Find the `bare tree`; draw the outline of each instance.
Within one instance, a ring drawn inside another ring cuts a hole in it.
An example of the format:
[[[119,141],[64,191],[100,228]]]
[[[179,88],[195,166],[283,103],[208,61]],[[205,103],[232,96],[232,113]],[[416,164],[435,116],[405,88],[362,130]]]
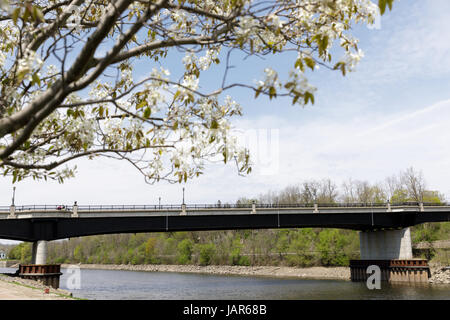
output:
[[[424,194],[426,187],[426,183],[424,179],[423,175],[421,171],[416,171],[412,166],[401,173],[400,178],[402,184],[407,191],[409,198],[413,201],[419,202],[423,202]]]
[[[343,182],[342,185],[342,190],[343,192],[341,196],[341,201],[348,203],[353,203],[357,202],[356,188],[356,184],[355,181],[350,178],[349,179]]]

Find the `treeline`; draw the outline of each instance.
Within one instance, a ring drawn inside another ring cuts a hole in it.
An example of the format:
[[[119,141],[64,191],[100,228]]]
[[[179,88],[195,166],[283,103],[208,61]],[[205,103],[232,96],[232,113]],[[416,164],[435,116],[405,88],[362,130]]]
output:
[[[84,237],[61,241],[54,241],[49,243],[48,263],[140,264],[250,265],[276,265],[306,267],[313,266],[347,266],[350,259],[359,259],[359,237],[356,231],[336,229],[307,228],[301,229],[247,230],[127,234],[107,235]],[[340,188],[329,179],[307,181],[293,186],[289,186],[278,192],[269,192],[254,198],[240,198],[238,204],[247,204],[254,201],[262,203],[322,203],[345,202],[374,203],[391,201],[392,203],[409,201],[441,203],[444,198],[439,192],[428,190],[421,173],[410,168],[405,171],[390,177],[383,182],[372,184],[366,181],[350,180],[344,182]],[[450,223],[429,223],[411,227],[413,243],[450,239]],[[434,262],[450,265],[450,252],[443,250],[424,250],[414,252],[416,257],[421,256]],[[31,262],[31,243],[22,243],[9,252],[9,257],[24,262]]]
[[[272,265],[305,266],[323,265],[327,266],[338,265],[348,265],[348,261],[359,257],[359,239],[356,232],[346,230],[330,229],[308,229],[217,231],[187,232],[131,234],[104,235],[74,238],[69,240],[55,241],[49,243],[48,263],[84,263],[107,264],[185,264],[208,265]],[[31,261],[31,243],[22,243],[14,248],[10,253],[11,257],[26,262]]]
[[[428,190],[422,172],[411,167],[407,169],[384,179],[383,181],[372,183],[368,181],[349,179],[343,182],[340,186],[330,179],[314,180],[310,180],[286,187],[284,190],[275,192],[270,191],[253,198],[247,198],[245,197],[238,199],[237,204],[245,204],[253,202],[268,204],[292,204],[296,203],[305,204],[328,204],[340,202],[347,203],[353,203],[376,204],[389,202],[393,203],[416,202],[432,203],[439,204],[444,202],[444,195],[437,191]]]

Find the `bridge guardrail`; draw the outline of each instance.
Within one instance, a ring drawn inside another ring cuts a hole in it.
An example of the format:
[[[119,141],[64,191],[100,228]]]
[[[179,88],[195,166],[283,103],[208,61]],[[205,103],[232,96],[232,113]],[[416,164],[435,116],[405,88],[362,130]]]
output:
[[[78,212],[124,211],[171,210],[181,210],[182,206],[181,204],[167,204],[163,205],[78,205]],[[19,213],[27,211],[51,211],[72,212],[74,205],[22,205],[20,206],[15,206],[15,212]],[[199,209],[226,209],[230,208],[237,209],[252,209],[253,204],[217,204],[186,204],[186,210]],[[314,208],[314,203],[282,203],[270,204],[255,203],[255,209],[282,208]],[[344,207],[378,207],[376,208],[387,207],[387,203],[318,203],[318,208],[322,207],[333,207],[337,208]],[[390,203],[391,207],[406,206],[416,207],[421,204],[417,202],[402,202],[400,203]],[[436,203],[424,202],[423,206],[446,206],[450,205],[449,203]],[[10,211],[10,206],[0,206],[0,212],[6,213]]]

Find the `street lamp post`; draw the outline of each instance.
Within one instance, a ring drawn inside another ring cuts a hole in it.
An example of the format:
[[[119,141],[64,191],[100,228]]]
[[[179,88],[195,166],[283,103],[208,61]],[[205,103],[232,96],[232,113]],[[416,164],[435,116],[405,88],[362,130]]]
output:
[[[183,194],[183,199],[182,204],[185,204],[185,200],[184,195],[185,188],[184,187],[182,188]]]
[[[159,209],[161,209],[161,197],[159,197]]]

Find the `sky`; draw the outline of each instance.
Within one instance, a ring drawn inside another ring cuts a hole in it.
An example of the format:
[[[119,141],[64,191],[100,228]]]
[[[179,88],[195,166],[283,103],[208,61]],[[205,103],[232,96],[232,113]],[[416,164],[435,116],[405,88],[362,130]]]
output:
[[[106,204],[157,204],[160,197],[162,204],[179,204],[182,200],[182,188],[185,187],[185,202],[193,204],[234,202],[241,197],[254,197],[266,192],[280,190],[287,186],[311,179],[330,178],[339,185],[349,178],[378,182],[411,166],[422,171],[429,189],[438,190],[450,199],[450,52],[450,0],[394,1],[394,8],[383,15],[376,28],[356,27],[353,34],[360,40],[360,46],[365,55],[355,71],[344,77],[339,73],[322,68],[309,75],[309,81],[319,89],[315,96],[315,104],[304,107],[292,106],[289,100],[260,98],[253,100],[253,94],[236,93],[237,99],[243,107],[244,115],[233,122],[236,128],[245,134],[257,162],[251,174],[244,177],[237,174],[236,166],[230,165],[209,165],[203,175],[184,184],[159,183],[152,185],[146,184],[143,177],[127,163],[112,160],[78,161],[77,176],[63,183],[25,180],[16,184],[15,205],[46,204]],[[282,67],[288,62],[273,58],[252,64],[245,61],[236,61],[235,76],[258,78],[264,67],[273,64]],[[0,182],[0,205],[10,205],[12,196],[11,179],[1,177]]]

